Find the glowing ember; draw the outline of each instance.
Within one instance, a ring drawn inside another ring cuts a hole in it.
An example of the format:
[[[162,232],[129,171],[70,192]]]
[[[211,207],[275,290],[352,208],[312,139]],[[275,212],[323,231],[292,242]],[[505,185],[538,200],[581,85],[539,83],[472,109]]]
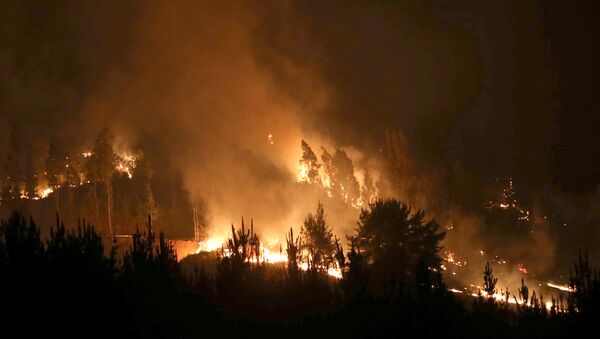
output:
[[[525,274],[529,273],[528,272],[528,269],[522,264],[518,263],[520,264],[517,264],[517,269],[521,272]]]
[[[455,265],[460,267],[465,265],[468,263],[465,261],[460,261],[458,258],[457,254],[453,252],[445,252],[445,256],[444,260],[451,264]]]
[[[267,140],[269,144],[274,145],[273,135],[271,134],[270,133],[267,137]]]

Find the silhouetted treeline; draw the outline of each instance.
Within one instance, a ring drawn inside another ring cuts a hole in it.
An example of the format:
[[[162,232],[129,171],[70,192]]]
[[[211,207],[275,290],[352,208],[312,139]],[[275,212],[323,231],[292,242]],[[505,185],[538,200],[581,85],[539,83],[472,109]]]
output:
[[[305,232],[295,236],[292,228],[286,238],[287,264],[270,264],[261,259],[260,241],[253,222],[232,227],[231,237],[217,255],[205,253],[189,257],[181,263],[177,262],[173,248],[162,234],[155,234],[150,217],[145,230],[134,233],[132,244],[123,256],[117,257],[116,245],[106,246],[94,228],[83,220],[76,229],[66,229],[58,219],[49,237],[42,240],[37,224],[16,211],[2,223],[0,235],[0,304],[3,333],[17,333],[18,337],[45,336],[75,337],[190,338],[216,335],[226,337],[375,337],[597,337],[594,320],[598,318],[600,282],[597,270],[591,267],[585,255],[581,255],[571,273],[570,287],[574,291],[564,300],[551,299],[552,307],[547,310],[543,297],[530,290],[524,280],[516,295],[506,294],[506,300],[500,302],[485,296],[474,297],[449,292],[439,271],[430,269],[440,261],[436,254],[443,236],[434,220],[427,221],[421,211],[412,212],[407,205],[391,200],[373,202],[361,215],[358,228],[345,249],[340,239],[333,239],[333,246],[311,246],[310,259],[303,258]],[[489,264],[482,271],[483,286],[488,295],[495,293],[497,280]],[[307,222],[324,232],[318,239],[329,238],[320,208]],[[341,280],[329,276],[321,265],[337,265],[341,271]],[[210,274],[208,265],[197,265],[189,271],[182,269],[195,261],[214,262],[215,274]],[[315,263],[305,271],[299,266],[307,260]],[[318,259],[330,255],[334,263]],[[314,254],[324,248],[328,249],[315,259]],[[511,297],[518,303],[509,304]]]

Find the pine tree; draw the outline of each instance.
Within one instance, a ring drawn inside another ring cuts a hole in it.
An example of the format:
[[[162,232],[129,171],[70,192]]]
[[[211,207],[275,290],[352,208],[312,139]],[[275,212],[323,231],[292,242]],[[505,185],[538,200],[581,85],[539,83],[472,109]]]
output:
[[[319,202],[315,214],[309,213],[305,219],[301,229],[301,236],[303,248],[307,253],[307,258],[309,269],[325,271],[330,268],[333,262],[334,243],[332,229],[327,223],[323,205]]]
[[[377,288],[394,281],[413,281],[406,278],[413,273],[417,263],[417,258],[421,258],[426,266],[433,267],[439,267],[441,260],[438,254],[441,242],[445,236],[445,232],[440,231],[440,226],[434,219],[426,221],[424,211],[412,212],[409,206],[396,200],[383,200],[379,199],[369,205],[368,209],[362,210],[359,218],[358,227],[350,238],[354,245],[360,248],[371,268],[373,281]]]
[[[529,296],[529,290],[527,286],[524,282],[524,280],[522,277],[521,286],[518,290],[519,294],[519,296],[523,305],[527,305],[528,304]]]
[[[495,289],[498,279],[499,278],[494,277],[493,272],[494,271],[488,261],[485,266],[485,267],[483,275],[484,282],[483,283],[483,291],[485,291],[489,299],[492,300],[494,294],[496,294],[496,287]]]

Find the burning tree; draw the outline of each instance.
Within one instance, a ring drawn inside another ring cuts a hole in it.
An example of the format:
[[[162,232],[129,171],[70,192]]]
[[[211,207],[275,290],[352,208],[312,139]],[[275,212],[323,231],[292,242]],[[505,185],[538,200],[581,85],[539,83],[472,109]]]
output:
[[[365,169],[363,184],[361,191],[361,202],[363,205],[368,204],[377,196],[377,191],[374,180],[370,173],[368,169]]]
[[[413,214],[409,206],[394,199],[388,200],[379,199],[369,205],[368,209],[362,210],[358,223],[358,227],[350,238],[354,245],[360,248],[361,253],[369,264],[372,272],[372,276],[376,289],[392,281],[406,280],[407,276],[411,274],[420,257],[426,267],[439,267],[441,260],[438,254],[440,243],[445,238],[445,232],[440,232],[440,226],[435,220],[425,221],[425,213],[419,210]]]
[[[347,155],[345,151],[337,148],[331,160],[331,169],[332,167],[331,178],[332,186],[334,194],[341,198],[345,202],[355,205],[360,205],[360,187],[354,173],[354,167],[351,159]]]
[[[299,181],[301,182],[321,184],[321,178],[320,180],[319,170],[321,166],[318,162],[317,157],[311,148],[303,139],[301,143],[302,149],[302,157],[299,161],[300,170],[299,177]]]
[[[327,271],[332,265],[334,261],[333,253],[335,248],[332,229],[327,223],[322,203],[319,202],[315,214],[309,213],[305,219],[301,229],[301,236],[303,247],[307,254],[306,260],[307,260],[309,269],[314,270],[320,270]]]

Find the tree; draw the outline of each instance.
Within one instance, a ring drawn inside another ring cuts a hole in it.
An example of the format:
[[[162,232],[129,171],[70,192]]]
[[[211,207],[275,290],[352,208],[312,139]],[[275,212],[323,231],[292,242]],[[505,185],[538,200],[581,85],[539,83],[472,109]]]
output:
[[[258,236],[254,231],[253,223],[253,219],[251,219],[251,228],[246,231],[243,218],[242,217],[241,228],[236,232],[234,225],[231,223],[232,238],[228,239],[228,244],[229,252],[232,258],[237,260],[241,263],[246,263],[254,258],[258,261],[260,244]]]
[[[374,180],[368,169],[365,169],[363,184],[361,191],[361,205],[365,206],[372,202],[373,199],[377,196],[377,192]]]
[[[524,280],[522,277],[521,286],[518,290],[521,301],[523,305],[527,305],[528,304],[529,296],[529,289],[525,283],[524,284]]]
[[[575,311],[590,319],[596,319],[600,313],[600,307],[598,306],[600,301],[600,271],[590,264],[587,251],[582,254],[579,250],[578,259],[570,270],[570,281],[569,286],[571,290],[568,297],[568,305],[571,312]]]
[[[327,224],[323,206],[319,201],[315,214],[309,213],[305,219],[301,229],[301,236],[303,248],[307,253],[307,258],[309,269],[325,271],[333,264],[334,258],[333,254],[334,250],[334,242],[332,228]]]
[[[59,188],[66,182],[66,173],[69,169],[68,157],[59,138],[55,134],[50,141],[48,152],[48,157],[46,160],[46,169],[45,174],[48,182],[48,186],[54,191],[56,202],[56,211],[59,212],[60,210],[59,206],[60,200]]]
[[[12,128],[9,138],[9,145],[5,163],[4,166],[6,176],[4,181],[3,194],[3,201],[11,200],[19,197],[21,174],[20,163],[22,158],[23,148],[15,128]]]
[[[322,154],[321,158],[323,162],[325,170],[325,173],[328,179],[328,192],[329,196],[350,204],[357,206],[361,205],[361,195],[360,186],[354,174],[354,167],[352,161],[342,149],[336,149],[335,153],[332,155],[324,148],[322,148]]]
[[[36,196],[37,182],[37,175],[33,163],[31,146],[24,138],[19,128],[14,124],[9,137],[9,147],[5,164],[6,177],[4,181],[3,196],[4,200],[19,198],[33,198]]]
[[[309,183],[313,183],[320,184],[321,182],[319,171],[320,165],[318,161],[317,157],[314,152],[305,140],[301,140],[302,152],[302,157],[299,162],[303,173],[301,173],[302,177],[300,179],[305,182]]]
[[[87,164],[88,174],[88,179],[94,183],[94,196],[97,216],[99,219],[99,211],[97,185],[99,182],[104,183],[107,197],[107,223],[109,232],[112,236],[113,233],[111,217],[112,211],[112,176],[115,170],[114,165],[115,156],[113,146],[113,137],[108,129],[104,128],[97,137],[90,157]]]
[[[302,245],[301,241],[300,236],[294,238],[293,229],[294,228],[290,228],[290,232],[286,236],[286,250],[288,261],[287,263],[288,267],[288,278],[293,281],[297,281],[299,272],[298,262],[301,261],[301,251]]]
[[[484,281],[483,286],[483,291],[485,291],[489,299],[491,300],[496,292],[496,287],[495,289],[498,279],[498,278],[493,276],[493,270],[489,262],[487,262],[484,270],[483,277]]]
[[[360,200],[360,186],[354,174],[354,167],[352,161],[343,149],[336,149],[331,160],[332,174],[331,180],[333,188],[334,196],[336,195],[345,202],[356,206]]]
[[[155,221],[157,216],[156,205],[152,189],[151,183],[153,171],[148,160],[142,156],[138,156],[135,161],[135,167],[131,168],[132,174],[131,178],[128,174],[115,175],[113,178],[113,206],[112,210],[113,214],[113,223],[117,222],[121,225],[134,224],[144,219],[150,214]]]
[[[440,232],[440,226],[435,220],[425,221],[425,214],[421,209],[412,214],[409,206],[394,199],[385,200],[379,199],[369,205],[368,209],[363,209],[359,218],[358,227],[350,238],[354,245],[360,248],[363,255],[371,267],[374,288],[378,289],[384,285],[400,281],[406,281],[407,276],[412,274],[419,258],[423,259],[423,264],[429,267],[439,267],[441,260],[438,254],[440,243],[445,236],[445,232]]]

